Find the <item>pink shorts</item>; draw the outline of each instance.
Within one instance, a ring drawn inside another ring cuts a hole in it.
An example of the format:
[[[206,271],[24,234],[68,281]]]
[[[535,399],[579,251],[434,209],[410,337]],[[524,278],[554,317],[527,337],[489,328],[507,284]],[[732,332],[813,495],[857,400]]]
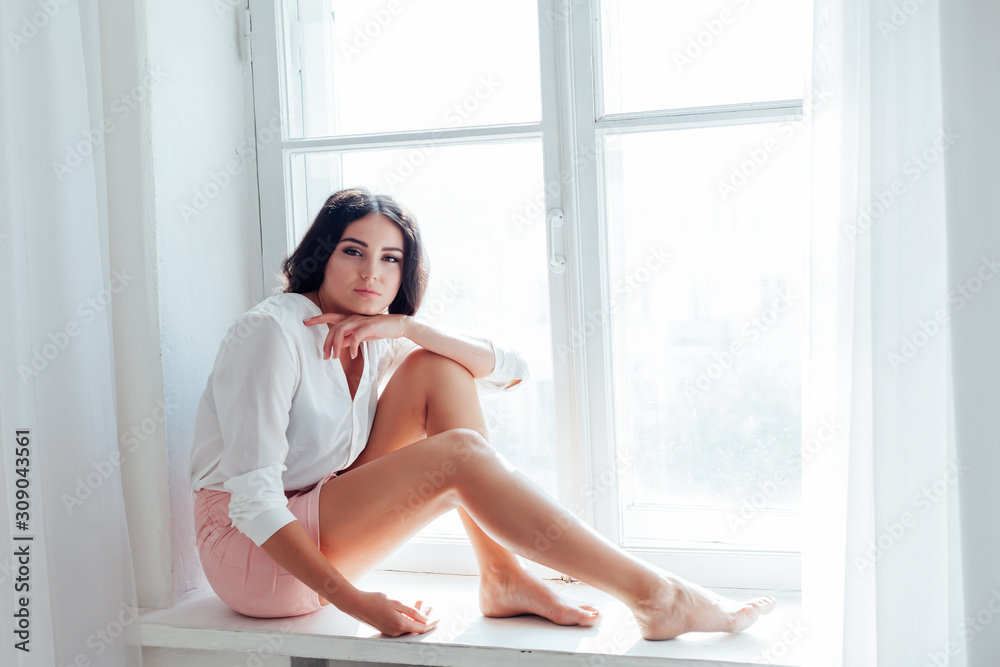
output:
[[[262,548],[232,525],[229,515],[230,492],[202,489],[196,493],[194,507],[195,530],[199,555],[207,580],[220,599],[232,609],[244,615],[263,618],[294,616],[310,613],[322,608],[318,594],[284,569]],[[319,499],[322,486],[339,473],[333,472],[312,487],[296,491],[286,491],[289,511],[299,520],[318,546],[320,542],[319,525]]]

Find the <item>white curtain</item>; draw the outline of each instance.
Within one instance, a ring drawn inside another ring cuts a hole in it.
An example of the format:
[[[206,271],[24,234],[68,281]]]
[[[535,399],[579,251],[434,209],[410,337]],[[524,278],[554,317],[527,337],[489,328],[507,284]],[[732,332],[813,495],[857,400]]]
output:
[[[0,665],[45,667],[85,664],[119,667],[141,665],[137,608],[118,463],[110,310],[121,284],[113,279],[109,264],[103,154],[99,131],[103,121],[97,3],[91,0],[5,0],[0,6],[0,245],[0,445],[0,591]]]
[[[971,0],[889,0],[816,0],[810,108],[812,143],[811,287],[807,432],[831,416],[838,426],[833,441],[804,459],[804,503],[809,523],[803,562],[803,599],[809,631],[809,665],[994,667],[1000,653],[1000,599],[1000,576],[1000,543],[997,538],[997,420],[976,415],[998,412],[997,372],[1000,307],[997,219],[961,219],[955,202],[988,201],[997,176],[997,131],[988,134],[956,110],[977,109],[982,89],[997,91],[997,7]],[[995,400],[956,405],[956,387],[979,387]],[[958,157],[983,190],[956,190]],[[952,339],[978,318],[978,330],[960,341]],[[992,138],[992,150],[972,151]],[[985,217],[991,206],[976,209]],[[981,565],[974,576],[969,563]],[[993,69],[982,61],[989,54]]]

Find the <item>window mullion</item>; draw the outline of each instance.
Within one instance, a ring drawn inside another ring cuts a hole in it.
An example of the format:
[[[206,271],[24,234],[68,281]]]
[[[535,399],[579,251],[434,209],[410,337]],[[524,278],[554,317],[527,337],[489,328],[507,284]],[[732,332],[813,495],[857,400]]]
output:
[[[593,500],[585,494],[590,476],[590,425],[582,349],[573,345],[573,333],[583,311],[581,291],[582,272],[578,249],[578,235],[579,185],[575,166],[579,160],[575,132],[575,101],[573,96],[572,61],[568,0],[538,0],[542,100],[542,140],[543,144],[545,223],[550,228],[547,236],[549,264],[548,275],[556,414],[557,460],[558,469],[557,484],[559,502],[589,523],[594,524]],[[557,211],[563,211],[562,224],[554,227],[549,217]],[[554,255],[566,259],[563,268],[552,264]]]
[[[299,152],[316,151],[342,151],[387,148],[401,148],[411,146],[439,146],[453,144],[466,144],[536,138],[540,136],[542,126],[538,123],[522,123],[518,124],[441,128],[424,130],[355,135],[343,135],[290,139],[283,142],[284,148],[289,151]]]
[[[278,285],[276,274],[280,274],[280,265],[292,241],[292,221],[286,200],[286,179],[283,163],[282,141],[287,135],[287,110],[281,90],[281,81],[278,32],[281,25],[278,14],[281,4],[273,0],[249,0],[252,19],[252,67],[256,146],[257,186],[259,204],[263,283],[264,293],[259,298],[270,296]]]
[[[622,537],[622,506],[617,475],[611,354],[611,302],[604,195],[605,186],[602,174],[602,149],[596,121],[601,105],[595,84],[600,54],[599,0],[584,3],[570,1],[570,19],[574,133],[577,155],[573,164],[577,186],[576,214],[571,221],[577,237],[576,253],[581,307],[574,314],[571,341],[581,357],[588,423],[590,476],[586,496],[592,508],[594,528],[614,543],[620,544]]]

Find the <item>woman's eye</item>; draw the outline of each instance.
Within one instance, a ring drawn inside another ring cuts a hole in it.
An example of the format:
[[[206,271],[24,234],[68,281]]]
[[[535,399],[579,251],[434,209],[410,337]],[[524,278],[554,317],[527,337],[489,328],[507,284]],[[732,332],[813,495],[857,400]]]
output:
[[[347,248],[342,251],[346,254],[360,256],[361,253],[355,248]]]
[[[382,259],[389,260],[394,263],[399,263],[400,259],[394,256],[386,256]]]

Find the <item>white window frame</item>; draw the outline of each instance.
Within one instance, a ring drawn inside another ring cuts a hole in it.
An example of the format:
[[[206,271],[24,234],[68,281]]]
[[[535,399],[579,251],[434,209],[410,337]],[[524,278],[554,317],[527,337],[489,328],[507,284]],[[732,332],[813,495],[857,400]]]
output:
[[[258,137],[257,159],[264,298],[275,292],[281,262],[294,242],[292,203],[285,198],[292,185],[289,155],[294,152],[362,149],[472,143],[534,138],[542,141],[546,185],[545,195],[556,412],[558,500],[616,545],[622,542],[622,520],[617,479],[610,484],[591,484],[592,471],[615,470],[615,426],[610,321],[600,317],[601,326],[585,328],[586,314],[600,312],[611,297],[601,156],[592,154],[602,134],[803,120],[803,99],[631,113],[605,114],[602,108],[602,76],[595,69],[601,61],[602,38],[600,0],[538,0],[542,106],[541,122],[289,140],[284,121],[281,139],[265,142]],[[665,548],[628,548],[629,552],[654,564],[711,587],[800,591],[800,552],[680,545]],[[282,0],[250,0],[254,116],[260,128],[278,113],[287,118],[278,36]],[[384,569],[475,574],[471,547],[463,540],[412,540],[380,566]],[[572,346],[573,332],[586,332],[583,346]]]

